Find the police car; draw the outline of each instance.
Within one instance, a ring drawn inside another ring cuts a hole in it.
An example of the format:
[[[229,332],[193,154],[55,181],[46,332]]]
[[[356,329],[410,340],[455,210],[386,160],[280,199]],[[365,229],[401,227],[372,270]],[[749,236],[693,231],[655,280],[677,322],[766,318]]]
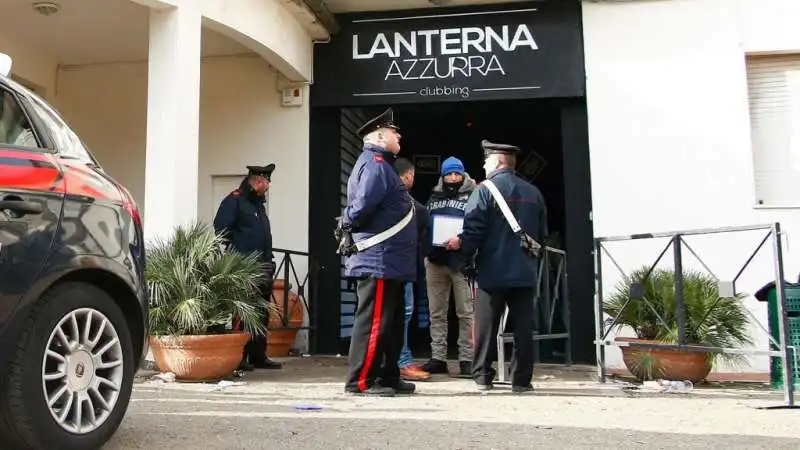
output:
[[[0,449],[92,449],[101,447],[116,431],[128,407],[134,375],[146,350],[147,304],[144,285],[145,261],[141,218],[130,192],[106,174],[57,112],[43,100],[9,78],[11,58],[0,53]]]

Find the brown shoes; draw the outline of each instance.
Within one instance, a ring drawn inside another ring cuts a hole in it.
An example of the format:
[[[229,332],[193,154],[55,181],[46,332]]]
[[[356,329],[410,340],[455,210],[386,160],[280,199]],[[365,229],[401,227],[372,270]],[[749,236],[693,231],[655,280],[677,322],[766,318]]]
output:
[[[400,369],[400,375],[403,380],[412,381],[426,381],[430,379],[431,374],[423,370],[416,365],[413,365],[401,368]]]

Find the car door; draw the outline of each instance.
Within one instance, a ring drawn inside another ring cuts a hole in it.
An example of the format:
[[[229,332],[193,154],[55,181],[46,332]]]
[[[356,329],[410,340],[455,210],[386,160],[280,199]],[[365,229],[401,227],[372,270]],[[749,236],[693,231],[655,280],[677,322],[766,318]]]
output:
[[[34,286],[51,249],[59,228],[64,198],[61,167],[51,150],[46,149],[47,145],[40,139],[41,135],[31,125],[31,117],[22,107],[21,97],[0,82],[0,331],[2,331],[6,322],[23,294]]]

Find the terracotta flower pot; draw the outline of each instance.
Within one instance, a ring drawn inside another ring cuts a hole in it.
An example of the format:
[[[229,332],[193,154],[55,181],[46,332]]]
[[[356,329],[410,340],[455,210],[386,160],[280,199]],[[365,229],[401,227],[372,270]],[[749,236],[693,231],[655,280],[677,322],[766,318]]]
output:
[[[229,334],[185,336],[151,336],[149,340],[156,363],[161,372],[173,372],[178,380],[193,381],[211,381],[229,377],[238,366],[241,361],[244,346],[249,338],[249,333],[227,333]]]
[[[654,379],[677,380],[688,380],[697,383],[705,379],[712,369],[706,353],[683,351],[667,349],[649,349],[630,347],[621,347],[624,362],[629,372],[640,380],[646,380],[650,374]],[[616,340],[622,342],[635,342],[651,344],[658,344],[660,341],[647,340],[625,337],[617,337]]]
[[[304,317],[304,306],[297,295],[289,289],[288,298],[288,326],[296,329],[280,329],[287,326],[283,323],[284,311],[284,299],[285,285],[284,280],[275,280],[273,286],[273,300],[278,311],[270,313],[270,319],[268,323],[268,336],[267,353],[269,357],[280,357],[287,356],[296,338],[297,328],[302,326]]]

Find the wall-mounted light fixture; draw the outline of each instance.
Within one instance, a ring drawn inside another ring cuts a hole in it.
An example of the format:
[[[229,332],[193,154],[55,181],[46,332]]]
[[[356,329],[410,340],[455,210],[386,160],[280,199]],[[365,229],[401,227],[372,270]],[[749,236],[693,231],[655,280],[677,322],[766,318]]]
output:
[[[58,3],[49,1],[38,1],[33,3],[33,7],[36,11],[45,16],[49,16],[55,14],[60,10],[60,6]]]

